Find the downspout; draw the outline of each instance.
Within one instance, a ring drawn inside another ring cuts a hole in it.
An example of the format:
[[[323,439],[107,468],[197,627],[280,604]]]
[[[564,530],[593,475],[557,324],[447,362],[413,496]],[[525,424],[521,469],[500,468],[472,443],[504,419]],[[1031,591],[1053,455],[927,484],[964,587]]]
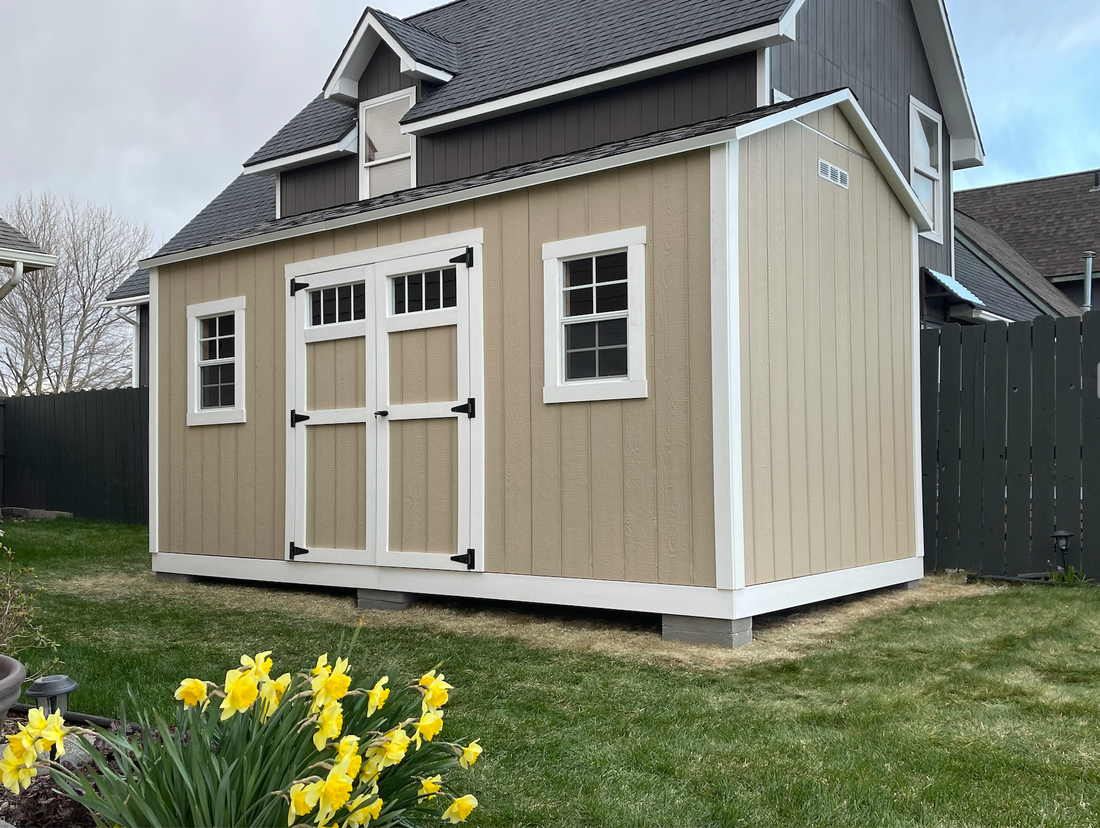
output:
[[[135,388],[139,387],[140,379],[138,375],[138,321],[134,318],[122,312],[121,307],[115,306],[113,310],[116,316],[130,324],[132,328],[132,383],[131,387]]]
[[[16,261],[14,264],[14,272],[12,277],[2,286],[0,286],[0,301],[13,289],[21,282],[24,270],[24,265],[22,261]]]
[[[1093,259],[1095,254],[1094,251],[1085,251],[1085,258],[1084,293],[1084,299],[1081,312],[1086,313],[1091,310]]]

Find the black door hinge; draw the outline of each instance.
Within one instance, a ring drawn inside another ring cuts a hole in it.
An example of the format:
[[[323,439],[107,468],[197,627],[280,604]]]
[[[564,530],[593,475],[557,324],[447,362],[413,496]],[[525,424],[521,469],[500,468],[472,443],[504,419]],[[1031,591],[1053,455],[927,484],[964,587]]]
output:
[[[309,550],[305,548],[297,546],[292,540],[289,544],[289,557],[292,561],[297,557],[302,555],[309,554]]]
[[[470,547],[464,554],[452,556],[451,555],[450,560],[457,563],[464,564],[468,570],[473,570],[475,567],[475,550]]]
[[[305,421],[310,419],[310,415],[305,415],[297,414],[296,410],[292,409],[290,413],[290,425],[293,429],[299,421],[300,422]]]
[[[294,278],[291,278],[289,285],[289,291],[291,297],[295,296],[296,292],[301,289],[308,288],[310,284],[298,281]]]
[[[476,417],[476,411],[475,398],[468,398],[467,403],[452,407],[450,410],[456,413],[466,413],[471,420]]]
[[[449,260],[450,263],[463,264],[468,268],[472,268],[474,265],[474,251],[472,247],[467,247],[465,253],[455,257]]]

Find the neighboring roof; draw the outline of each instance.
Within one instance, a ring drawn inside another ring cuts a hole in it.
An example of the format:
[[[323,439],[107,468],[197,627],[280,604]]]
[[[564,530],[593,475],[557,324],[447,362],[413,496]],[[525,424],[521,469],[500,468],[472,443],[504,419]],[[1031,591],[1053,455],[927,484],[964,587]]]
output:
[[[1065,275],[1081,275],[1084,270],[1084,252],[1089,249],[1100,253],[1100,191],[1093,191],[1098,173],[1088,171],[1077,173],[960,191],[954,194],[955,208],[995,232],[1036,270],[1048,279]]]
[[[956,209],[954,215],[957,252],[959,244],[977,249],[988,259],[1004,270],[1005,274],[1061,316],[1071,316],[1080,315],[1080,309],[1059,290],[1048,281],[1007,241],[991,229],[960,210]],[[956,193],[956,205],[959,198]]]
[[[432,90],[407,113],[405,123],[633,61],[778,22],[793,0],[603,0],[461,0],[408,17],[405,22],[460,46],[461,70],[454,78]]]
[[[148,299],[149,293],[149,269],[142,268],[137,270],[117,287],[106,297],[106,301],[111,302],[127,299],[138,298]]]
[[[44,254],[43,250],[18,230],[0,218],[0,249],[12,251]]]
[[[410,22],[393,16],[377,9],[368,8],[394,37],[418,60],[451,73],[457,72],[460,67],[460,51],[457,45]]]
[[[955,275],[958,281],[980,297],[986,309],[999,316],[1015,321],[1031,320],[1040,315],[1044,315],[1044,310],[1029,299],[962,243],[956,241],[955,250]]]
[[[257,193],[252,197],[267,198],[266,219],[249,224],[240,222],[246,213],[256,214],[262,211],[255,204],[249,211],[241,207],[231,216],[218,204],[238,192],[243,182],[273,182],[269,176],[242,176],[175,237],[152,257],[140,263],[145,267],[205,255],[201,250],[217,246],[219,250],[245,247],[247,241],[277,234],[299,235],[331,222],[330,227],[356,223],[347,219],[396,207],[446,196],[463,191],[471,191],[514,179],[530,178],[564,168],[699,138],[697,146],[702,147],[717,140],[708,136],[736,129],[738,138],[743,130],[759,131],[827,106],[837,105],[842,109],[902,203],[921,227],[927,227],[928,220],[906,180],[898,170],[849,90],[843,88],[753,110],[581,150],[567,154],[490,171],[466,178],[396,192],[359,202],[272,220],[274,198],[273,187],[264,195]],[[179,256],[192,251],[193,256]]]
[[[357,126],[356,109],[334,100],[327,100],[319,94],[244,163],[246,167],[270,160],[337,143]]]
[[[227,233],[269,222],[275,216],[275,176],[241,174],[205,208],[159,250],[155,256],[161,256],[210,244],[211,240]]]

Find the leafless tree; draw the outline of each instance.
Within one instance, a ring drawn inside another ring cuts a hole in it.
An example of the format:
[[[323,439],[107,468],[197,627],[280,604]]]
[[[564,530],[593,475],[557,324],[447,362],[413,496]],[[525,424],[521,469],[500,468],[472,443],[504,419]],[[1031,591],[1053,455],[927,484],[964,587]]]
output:
[[[58,266],[25,274],[20,285],[0,301],[0,391],[7,396],[125,386],[131,374],[131,326],[108,309],[100,306],[106,295],[134,270],[136,262],[148,251],[152,235],[148,228],[119,217],[109,207],[79,202],[71,196],[63,200],[49,193],[19,195],[0,211],[0,216],[47,252],[58,256]],[[0,268],[0,279],[10,279],[10,269]]]

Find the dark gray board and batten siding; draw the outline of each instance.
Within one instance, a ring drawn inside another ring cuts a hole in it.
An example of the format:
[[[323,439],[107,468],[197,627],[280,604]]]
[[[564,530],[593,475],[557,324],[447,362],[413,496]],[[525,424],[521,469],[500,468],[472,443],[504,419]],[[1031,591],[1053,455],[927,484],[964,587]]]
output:
[[[357,155],[348,155],[305,167],[284,171],[280,176],[280,216],[289,216],[354,202],[359,200],[359,168]]]
[[[910,95],[937,112],[942,111],[910,0],[808,0],[797,15],[797,41],[770,48],[771,86],[795,98],[842,87],[850,87],[904,175],[908,175],[910,158],[909,115]],[[950,235],[945,233],[943,245],[922,237],[919,241],[920,265],[951,274]],[[944,123],[942,138],[944,150],[942,215],[945,223],[951,222],[950,136]]]

